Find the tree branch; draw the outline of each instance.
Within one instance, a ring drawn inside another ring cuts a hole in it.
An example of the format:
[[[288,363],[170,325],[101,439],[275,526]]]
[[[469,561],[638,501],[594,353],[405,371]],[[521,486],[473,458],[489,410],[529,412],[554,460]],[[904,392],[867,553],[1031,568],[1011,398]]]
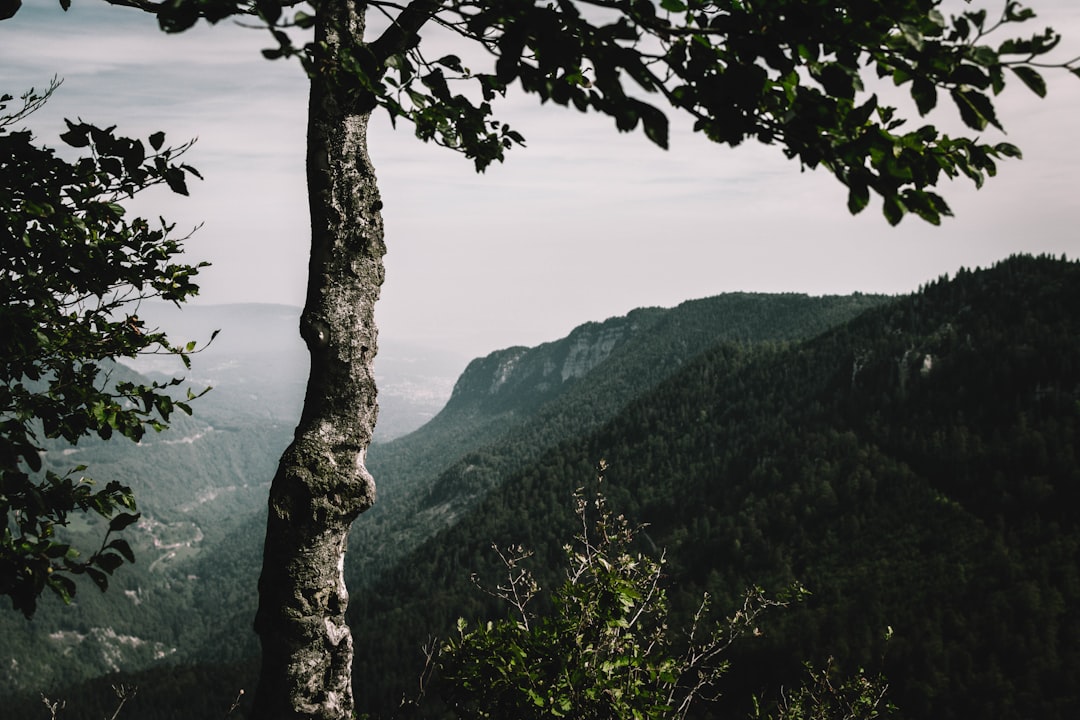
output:
[[[367,46],[369,50],[380,65],[389,57],[414,47],[419,41],[418,33],[423,26],[433,18],[442,5],[441,0],[415,0],[405,7],[381,36]],[[372,3],[373,6],[381,3]]]

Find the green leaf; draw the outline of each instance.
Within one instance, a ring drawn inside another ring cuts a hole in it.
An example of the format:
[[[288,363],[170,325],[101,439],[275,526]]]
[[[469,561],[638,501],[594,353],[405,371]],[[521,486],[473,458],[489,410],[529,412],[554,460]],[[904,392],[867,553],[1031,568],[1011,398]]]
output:
[[[1003,142],[994,146],[995,151],[1004,156],[1013,158],[1022,159],[1022,153],[1019,147],[1012,144]]]
[[[940,225],[941,221],[941,216],[934,204],[932,198],[929,194],[922,191],[915,190],[906,192],[904,196],[904,205],[912,212],[933,225]]]
[[[70,548],[70,544],[50,543],[48,548],[45,551],[46,557],[53,558],[60,558],[66,556]]]
[[[93,559],[94,564],[110,575],[123,564],[123,559],[119,554],[107,552],[95,555]]]
[[[451,69],[457,72],[463,72],[460,58],[455,55],[446,55],[435,61],[435,62]]]
[[[991,67],[999,63],[999,55],[994,49],[987,46],[978,46],[970,49],[968,54],[973,61],[977,64],[984,67]]]
[[[276,24],[282,13],[282,3],[275,0],[256,0],[255,5],[258,11],[259,16],[267,22],[271,26]]]
[[[69,130],[59,136],[62,141],[72,147],[80,148],[89,146],[90,142],[89,133],[90,128],[85,124],[74,125],[70,120],[64,120]]]
[[[72,599],[76,593],[76,586],[73,580],[65,575],[57,573],[53,573],[48,576],[48,585],[66,604],[70,604]]]
[[[182,170],[176,167],[168,167],[164,174],[164,179],[172,191],[181,195],[187,196],[189,193],[186,183],[185,174]]]
[[[115,516],[110,520],[109,527],[110,532],[118,532],[123,530],[140,520],[141,514],[139,513],[132,514],[124,513]]]
[[[960,113],[962,120],[970,127],[977,130],[984,130],[989,123],[1002,130],[996,118],[992,104],[986,96],[973,90],[965,90],[957,88],[951,91],[951,95]]]
[[[890,225],[895,226],[901,221],[906,210],[899,198],[895,196],[887,196],[884,201],[883,208],[883,212]]]
[[[1026,66],[1009,66],[1013,73],[1017,75],[1024,83],[1031,90],[1040,97],[1045,97],[1047,93],[1047,86],[1044,78],[1035,70]]]
[[[911,94],[916,103],[920,115],[925,115],[931,111],[937,105],[937,89],[933,82],[925,78],[917,78],[912,82]]]
[[[315,24],[317,19],[314,15],[298,10],[294,16],[293,21],[298,28],[307,29],[313,27]]]
[[[129,562],[134,563],[135,559],[134,554],[129,544],[126,540],[118,538],[105,545],[107,549],[112,549],[119,553]]]
[[[668,120],[662,111],[648,104],[642,103],[638,106],[641,113],[641,118],[646,136],[659,147],[667,150],[669,139],[669,127]]]
[[[868,186],[864,183],[851,183],[849,187],[848,204],[849,212],[853,215],[860,213],[868,205],[870,198],[870,191]]]
[[[103,593],[107,589],[108,585],[108,577],[105,573],[98,569],[93,567],[88,566],[84,568],[85,572]]]
[[[924,39],[922,34],[918,28],[908,23],[900,22],[899,27],[902,36],[913,49],[918,51],[922,50],[924,43]]]

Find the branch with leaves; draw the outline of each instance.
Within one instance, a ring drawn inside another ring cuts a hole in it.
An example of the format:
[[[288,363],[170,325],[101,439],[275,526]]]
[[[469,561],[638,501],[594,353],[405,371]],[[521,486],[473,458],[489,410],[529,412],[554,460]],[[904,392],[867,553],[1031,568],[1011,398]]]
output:
[[[62,475],[42,466],[43,441],[58,439],[73,444],[92,434],[106,440],[117,434],[138,441],[147,429],[164,430],[173,411],[191,413],[192,390],[175,396],[182,379],[147,383],[117,378],[115,360],[145,353],[177,354],[188,367],[195,342],[175,346],[161,330],[147,327],[137,314],[140,301],[158,299],[180,304],[199,290],[194,279],[203,265],[179,262],[183,239],[172,236],[172,225],[128,217],[122,201],[160,183],[186,196],[188,176],[198,177],[197,170],[177,160],[191,145],[166,146],[164,133],[153,133],[145,143],[84,122],[69,122],[62,141],[89,154],[70,162],[37,143],[32,133],[17,126],[45,102],[58,85],[55,81],[45,92],[27,92],[10,112],[11,95],[0,96],[0,305],[0,518],[0,592],[29,618],[46,586],[68,601],[76,591],[71,575],[85,574],[104,590],[113,571],[135,558],[127,541],[110,537],[138,519],[131,489],[113,481],[99,489],[78,466]],[[91,512],[111,520],[101,548],[82,561],[77,550],[55,536],[73,512]]]
[[[574,499],[581,530],[566,548],[567,580],[553,592],[550,614],[534,614],[530,603],[541,590],[525,564],[532,554],[520,546],[497,552],[507,573],[503,581],[485,592],[505,603],[507,618],[471,626],[459,619],[456,636],[427,649],[427,666],[420,682],[421,696],[433,687],[455,716],[465,718],[516,717],[686,718],[694,703],[715,700],[723,677],[730,665],[725,655],[739,639],[760,634],[758,628],[764,614],[798,600],[806,593],[798,586],[773,599],[758,587],[746,592],[743,605],[723,621],[709,620],[709,596],[705,596],[682,640],[669,628],[669,607],[663,583],[664,558],[654,559],[634,550],[638,529],[610,509],[601,491],[589,498],[580,489]],[[424,697],[405,705],[416,710]]]
[[[315,26],[322,1],[298,10],[294,1],[179,0],[166,4],[110,0],[154,12],[166,31],[179,32],[203,18],[213,23],[234,16],[259,19],[274,39],[266,58],[297,57],[309,73],[333,72],[361,111],[382,107],[392,119],[412,122],[418,137],[461,152],[483,170],[526,139],[496,117],[493,104],[514,86],[546,102],[609,115],[620,132],[641,128],[650,141],[665,149],[669,141],[669,111],[686,115],[708,139],[734,147],[749,139],[780,146],[783,153],[807,168],[824,167],[848,188],[848,210],[860,213],[877,193],[886,219],[894,225],[910,212],[935,225],[952,212],[944,198],[933,189],[944,180],[966,176],[978,185],[997,173],[997,160],[1021,157],[1016,145],[945,134],[931,123],[908,129],[911,112],[924,117],[937,106],[939,93],[949,96],[966,128],[980,132],[989,126],[1004,129],[993,102],[1011,76],[1042,98],[1048,90],[1043,71],[1061,70],[1080,76],[1080,57],[1058,62],[1049,59],[1062,37],[1050,28],[1024,37],[993,38],[1036,16],[1015,0],[1004,0],[1000,15],[991,22],[986,10],[968,10],[946,19],[939,0],[861,0],[857,2],[702,0],[561,0],[554,2],[491,0],[371,0],[365,5],[384,19],[385,29],[367,44],[346,50],[331,62],[320,58],[320,43],[295,33]],[[901,111],[865,90],[868,73],[908,88],[913,107]],[[422,38],[432,27],[447,30],[463,42],[461,52],[434,57],[424,54]]]

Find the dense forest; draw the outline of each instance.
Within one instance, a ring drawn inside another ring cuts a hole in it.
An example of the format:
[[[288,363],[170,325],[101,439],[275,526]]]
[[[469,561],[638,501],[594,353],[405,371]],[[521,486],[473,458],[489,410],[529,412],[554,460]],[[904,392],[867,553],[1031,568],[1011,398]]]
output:
[[[705,590],[715,596],[717,612],[731,610],[751,584],[776,593],[797,580],[811,592],[806,602],[769,616],[761,634],[736,648],[719,712],[742,711],[744,699],[791,683],[802,661],[834,658],[840,669],[883,668],[901,718],[1072,718],[1080,707],[1080,534],[1077,497],[1080,492],[1080,265],[1063,259],[1014,257],[986,270],[963,270],[895,299],[739,295],[692,303],[670,311],[646,310],[577,330],[561,344],[502,351],[469,366],[443,413],[411,436],[372,447],[372,467],[382,484],[380,504],[357,522],[349,561],[359,709],[386,718],[415,686],[425,640],[450,633],[456,618],[479,619],[497,611],[469,577],[499,579],[491,544],[520,543],[535,549],[536,575],[549,588],[558,583],[562,548],[573,532],[572,492],[590,483],[600,458],[609,464],[604,490],[613,507],[644,527],[642,551],[666,554],[666,579],[679,621],[687,619]],[[199,644],[145,670],[48,690],[68,699],[65,718],[102,717],[117,702],[108,688],[119,681],[139,686],[123,713],[138,718],[221,718],[254,673],[249,613],[259,533],[257,512],[182,568],[202,582],[176,588],[191,595],[185,616],[160,620],[199,627]],[[48,717],[35,691],[10,700],[21,717]],[[515,369],[500,386],[492,383],[509,360]],[[583,365],[574,347],[594,353]]]
[[[667,550],[670,586],[683,601],[684,618],[705,589],[731,609],[744,588],[757,583],[776,591],[797,580],[814,593],[808,602],[775,618],[763,639],[744,648],[731,682],[755,690],[790,682],[802,659],[836,658],[841,667],[883,666],[904,718],[1074,717],[1080,684],[1080,597],[1077,519],[1080,473],[1076,452],[1080,415],[1080,267],[1046,258],[1014,258],[990,270],[958,273],[803,343],[749,345],[725,343],[713,347],[653,392],[633,402],[598,433],[548,451],[542,461],[514,475],[463,521],[418,549],[375,592],[354,603],[361,671],[373,700],[388,708],[404,685],[373,697],[394,652],[409,654],[432,628],[447,630],[456,614],[483,614],[485,600],[468,581],[469,572],[498,573],[489,543],[521,542],[536,549],[540,567],[556,567],[561,545],[571,532],[570,492],[587,481],[597,460],[606,457],[612,503],[646,527],[651,543]],[[890,626],[895,635],[887,647],[882,639]]]

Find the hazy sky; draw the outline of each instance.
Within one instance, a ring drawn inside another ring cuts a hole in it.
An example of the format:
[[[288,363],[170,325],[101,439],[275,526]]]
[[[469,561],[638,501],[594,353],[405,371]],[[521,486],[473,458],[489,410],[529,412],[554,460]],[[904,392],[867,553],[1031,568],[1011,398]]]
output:
[[[962,266],[985,266],[1016,252],[1080,255],[1080,143],[1075,132],[1080,111],[1080,78],[1053,72],[1049,97],[1041,101],[1018,82],[999,99],[999,116],[1026,159],[1001,163],[1000,174],[977,193],[966,179],[940,188],[958,216],[935,228],[911,216],[891,229],[875,204],[856,219],[847,214],[844,187],[824,172],[802,172],[775,147],[720,148],[676,126],[668,153],[651,146],[640,132],[621,136],[606,118],[538,104],[534,98],[512,98],[499,114],[527,136],[528,148],[512,150],[506,163],[477,176],[468,160],[415,139],[407,124],[394,131],[380,114],[369,137],[385,203],[387,280],[377,312],[383,338],[418,340],[475,356],[513,344],[533,345],[563,336],[576,325],[651,304],[664,306],[729,291],[848,293],[853,291],[901,293]],[[163,129],[173,142],[199,137],[188,159],[207,179],[193,184],[189,200],[157,193],[139,206],[146,215],[164,215],[183,229],[204,224],[187,244],[190,260],[206,259],[200,302],[302,303],[308,241],[303,171],[306,84],[297,65],[263,60],[264,33],[222,26],[165,37],[149,16],[87,0],[76,0],[65,14],[54,0],[27,0],[16,18],[0,22],[0,90],[15,94],[58,75],[65,80],[50,106],[30,123],[41,139],[56,144],[62,117],[77,117],[139,137]],[[1058,60],[1080,55],[1080,4],[1074,0],[1032,0],[1040,16],[1030,29],[1051,25],[1067,35]]]

